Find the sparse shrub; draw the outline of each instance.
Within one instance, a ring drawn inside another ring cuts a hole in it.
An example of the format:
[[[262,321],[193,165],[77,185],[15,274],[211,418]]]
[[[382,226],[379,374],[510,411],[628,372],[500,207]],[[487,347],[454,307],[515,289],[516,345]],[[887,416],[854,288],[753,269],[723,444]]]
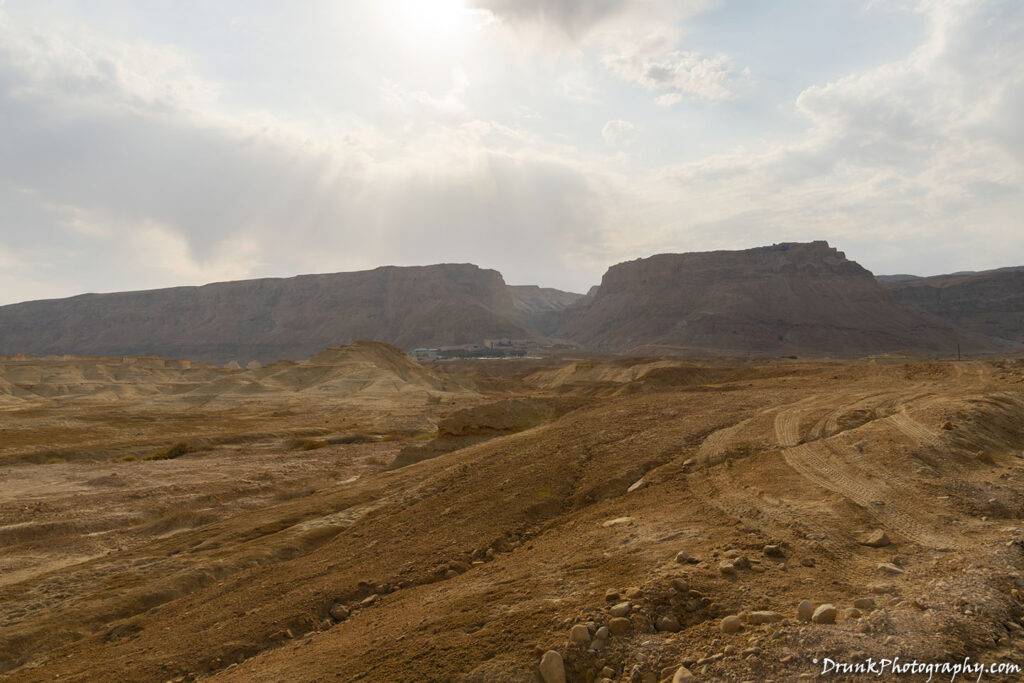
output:
[[[359,433],[330,437],[326,439],[326,443],[332,445],[361,444],[375,441],[374,437],[364,434],[357,434]]]
[[[326,447],[328,445],[326,441],[317,439],[303,438],[298,438],[287,441],[286,446],[291,450],[295,450],[308,451]]]
[[[150,460],[163,460],[174,459],[198,451],[197,447],[191,444],[184,442],[178,442],[165,449],[152,454],[145,459]]]

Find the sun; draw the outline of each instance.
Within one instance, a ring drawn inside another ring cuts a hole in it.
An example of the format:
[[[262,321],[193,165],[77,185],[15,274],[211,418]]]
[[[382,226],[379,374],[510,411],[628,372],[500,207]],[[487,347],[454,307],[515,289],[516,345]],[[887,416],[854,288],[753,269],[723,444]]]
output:
[[[478,19],[478,11],[467,8],[463,0],[395,0],[393,7],[395,11],[394,20],[402,33],[410,37],[433,38],[455,38],[470,31]]]

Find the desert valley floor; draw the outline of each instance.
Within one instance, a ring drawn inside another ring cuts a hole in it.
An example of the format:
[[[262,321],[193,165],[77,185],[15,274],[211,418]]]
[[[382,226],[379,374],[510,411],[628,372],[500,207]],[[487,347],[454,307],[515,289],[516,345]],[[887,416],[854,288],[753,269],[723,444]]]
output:
[[[156,358],[0,358],[0,680],[87,680],[364,681],[536,681],[544,653],[559,652],[569,681],[664,681],[685,666],[698,680],[781,681],[818,676],[815,658],[1024,661],[1024,496],[1024,362],[1017,360],[688,361],[668,358],[576,358],[416,364],[392,346],[363,342],[298,361],[232,369]]]

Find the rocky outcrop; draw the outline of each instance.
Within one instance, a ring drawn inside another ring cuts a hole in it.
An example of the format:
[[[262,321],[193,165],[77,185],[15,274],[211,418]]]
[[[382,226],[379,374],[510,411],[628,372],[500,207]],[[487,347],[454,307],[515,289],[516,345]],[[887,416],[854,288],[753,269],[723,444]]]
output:
[[[533,336],[500,273],[468,264],[446,264],[420,267],[383,267],[367,271],[218,283],[202,286],[107,294],[89,294],[63,299],[28,302],[0,307],[0,353],[119,355],[155,355],[215,362],[304,358],[322,349],[364,339],[384,341],[403,348],[465,344],[498,337],[523,338]]]
[[[1024,266],[977,272],[968,272],[928,277],[902,276],[879,276],[880,283],[897,302],[940,318],[964,331],[996,338],[1019,350],[1024,346]]]
[[[615,352],[666,352],[714,354],[801,354],[846,356],[893,352],[951,354],[958,343],[973,348],[987,348],[990,342],[961,332],[942,320],[897,304],[868,271],[822,241],[808,243],[787,243],[747,250],[678,254],[662,254],[615,265],[607,271],[599,288],[567,313],[558,330],[563,337],[594,349]]]
[[[508,286],[513,299],[514,306],[524,317],[526,324],[540,334],[548,335],[556,331],[566,309],[583,299],[583,295],[551,288],[544,288],[533,285]]]

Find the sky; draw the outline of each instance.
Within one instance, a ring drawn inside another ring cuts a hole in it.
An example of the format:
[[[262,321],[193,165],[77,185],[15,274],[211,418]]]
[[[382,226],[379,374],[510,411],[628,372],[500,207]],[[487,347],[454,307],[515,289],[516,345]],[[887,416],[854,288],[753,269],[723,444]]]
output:
[[[0,0],[0,304],[72,295],[399,265],[468,262],[499,270],[510,284],[535,284],[585,292],[611,264],[657,253],[747,248],[779,242],[824,239],[875,273],[930,274],[1024,264],[1024,3],[1014,0],[736,0]]]

